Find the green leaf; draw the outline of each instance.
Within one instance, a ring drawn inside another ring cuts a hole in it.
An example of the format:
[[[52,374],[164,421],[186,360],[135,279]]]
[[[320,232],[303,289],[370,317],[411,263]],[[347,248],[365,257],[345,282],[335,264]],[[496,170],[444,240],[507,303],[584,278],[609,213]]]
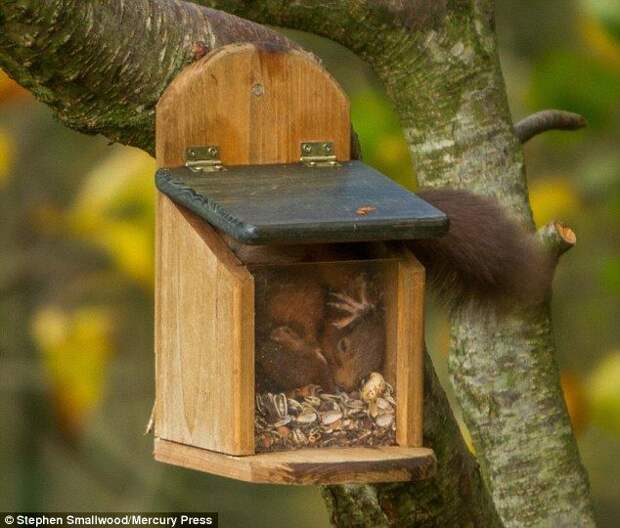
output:
[[[549,107],[572,111],[585,116],[592,128],[603,128],[609,124],[620,107],[620,73],[614,71],[584,54],[577,54],[564,51],[547,55],[542,61],[535,65],[530,92],[530,101],[533,108],[537,109]]]

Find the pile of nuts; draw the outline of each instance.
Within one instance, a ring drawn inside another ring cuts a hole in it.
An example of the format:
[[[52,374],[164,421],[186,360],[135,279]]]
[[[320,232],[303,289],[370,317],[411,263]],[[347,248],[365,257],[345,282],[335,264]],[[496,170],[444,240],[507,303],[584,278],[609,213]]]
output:
[[[286,394],[265,392],[256,396],[255,434],[257,452],[266,452],[309,447],[342,447],[395,445],[395,415],[396,403],[392,386],[378,372],[373,372],[362,382],[358,391],[329,393],[324,392],[319,385],[309,385]]]

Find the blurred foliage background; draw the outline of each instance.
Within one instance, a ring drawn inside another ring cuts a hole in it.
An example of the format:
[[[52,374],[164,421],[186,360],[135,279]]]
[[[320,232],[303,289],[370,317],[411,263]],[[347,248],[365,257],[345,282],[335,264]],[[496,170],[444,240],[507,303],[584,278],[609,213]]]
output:
[[[143,435],[153,399],[153,161],[142,152],[71,132],[55,122],[47,109],[0,73],[0,394],[0,468],[0,510],[182,510],[220,511],[224,526],[329,526],[318,489],[254,486],[157,464],[151,458],[151,438]],[[620,526],[620,340],[620,3],[616,0],[497,0],[498,32],[510,103],[515,120],[540,109],[554,107],[584,114],[591,126],[578,133],[546,133],[526,145],[530,194],[538,225],[559,218],[574,227],[579,244],[563,258],[555,280],[553,306],[563,386],[585,465],[589,471],[600,527]],[[286,33],[318,53],[352,97],[354,126],[360,135],[365,160],[412,189],[416,179],[397,119],[374,77],[356,57],[329,41],[301,33]],[[448,326],[444,315],[434,309],[427,330],[436,367],[447,389],[446,366]]]

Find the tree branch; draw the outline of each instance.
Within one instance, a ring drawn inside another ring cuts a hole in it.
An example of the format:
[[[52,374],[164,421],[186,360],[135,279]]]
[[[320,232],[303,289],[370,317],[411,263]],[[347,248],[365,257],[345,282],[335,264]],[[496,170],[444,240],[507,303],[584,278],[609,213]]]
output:
[[[206,0],[201,3],[222,8],[257,21],[315,32],[333,39],[355,51],[372,66],[382,80],[401,118],[421,185],[462,187],[497,197],[524,225],[532,227],[520,142],[513,132],[499,63],[491,0],[344,0],[337,2],[266,0]],[[219,44],[241,40],[272,39],[273,32],[224,15],[171,0],[99,1],[91,0],[6,0],[0,8],[0,63],[16,79],[55,109],[63,123],[89,133],[101,132],[112,139],[153,151],[153,107],[166,85],[195,54]],[[580,461],[561,394],[548,309],[517,311],[504,321],[475,309],[455,315],[449,364],[453,383],[498,512],[505,525],[593,526],[587,480]],[[367,513],[356,526],[432,526],[496,526],[497,520],[472,457],[464,447],[451,413],[427,360],[426,438],[439,457],[438,477],[424,484],[329,488],[327,492],[335,521],[344,526],[351,520],[349,504],[366,496]]]
[[[62,123],[80,132],[91,134],[103,134],[111,140],[138,147],[154,154],[155,105],[165,88],[184,66],[216,47],[235,42],[269,41],[292,46],[296,46],[279,34],[265,27],[222,12],[175,0],[120,0],[100,2],[89,0],[7,0],[0,6],[0,65],[12,77],[50,107]]]
[[[587,126],[587,122],[585,118],[578,114],[565,111],[551,109],[538,112],[527,117],[518,122],[514,128],[515,134],[522,144],[525,143],[535,136],[549,130],[577,130]]]

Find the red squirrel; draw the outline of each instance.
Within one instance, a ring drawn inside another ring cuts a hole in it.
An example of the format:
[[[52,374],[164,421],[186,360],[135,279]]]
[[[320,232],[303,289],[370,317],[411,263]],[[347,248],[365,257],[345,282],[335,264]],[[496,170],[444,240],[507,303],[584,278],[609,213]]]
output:
[[[381,370],[385,347],[385,323],[381,295],[374,287],[372,277],[358,268],[346,272],[335,264],[322,272],[292,273],[276,268],[257,284],[257,374],[266,379],[269,390],[291,390],[307,384],[318,384],[328,391],[338,387],[350,391],[358,387],[360,381],[373,371]],[[503,309],[515,304],[534,304],[543,301],[550,285],[553,269],[551,259],[536,240],[508,216],[495,201],[463,190],[438,189],[417,192],[419,196],[445,213],[450,221],[449,232],[442,238],[406,241],[407,246],[425,267],[431,289],[450,311],[471,303]],[[270,246],[245,246],[225,236],[227,242],[241,261],[249,265],[265,263],[287,264],[361,258],[364,250],[361,244]]]
[[[381,302],[381,294],[371,287],[376,284],[375,278],[365,273],[360,273],[345,290],[331,293],[332,301],[327,304],[333,309],[328,315],[321,344],[330,366],[335,384],[348,392],[358,388],[359,382],[371,372],[381,370],[385,353],[386,339],[385,314]]]
[[[325,390],[332,390],[334,386],[332,373],[319,342],[327,299],[327,293],[316,277],[303,275],[286,270],[267,268],[255,271],[256,309],[256,355],[261,377],[265,377],[282,390],[290,390],[309,384],[321,385]]]

